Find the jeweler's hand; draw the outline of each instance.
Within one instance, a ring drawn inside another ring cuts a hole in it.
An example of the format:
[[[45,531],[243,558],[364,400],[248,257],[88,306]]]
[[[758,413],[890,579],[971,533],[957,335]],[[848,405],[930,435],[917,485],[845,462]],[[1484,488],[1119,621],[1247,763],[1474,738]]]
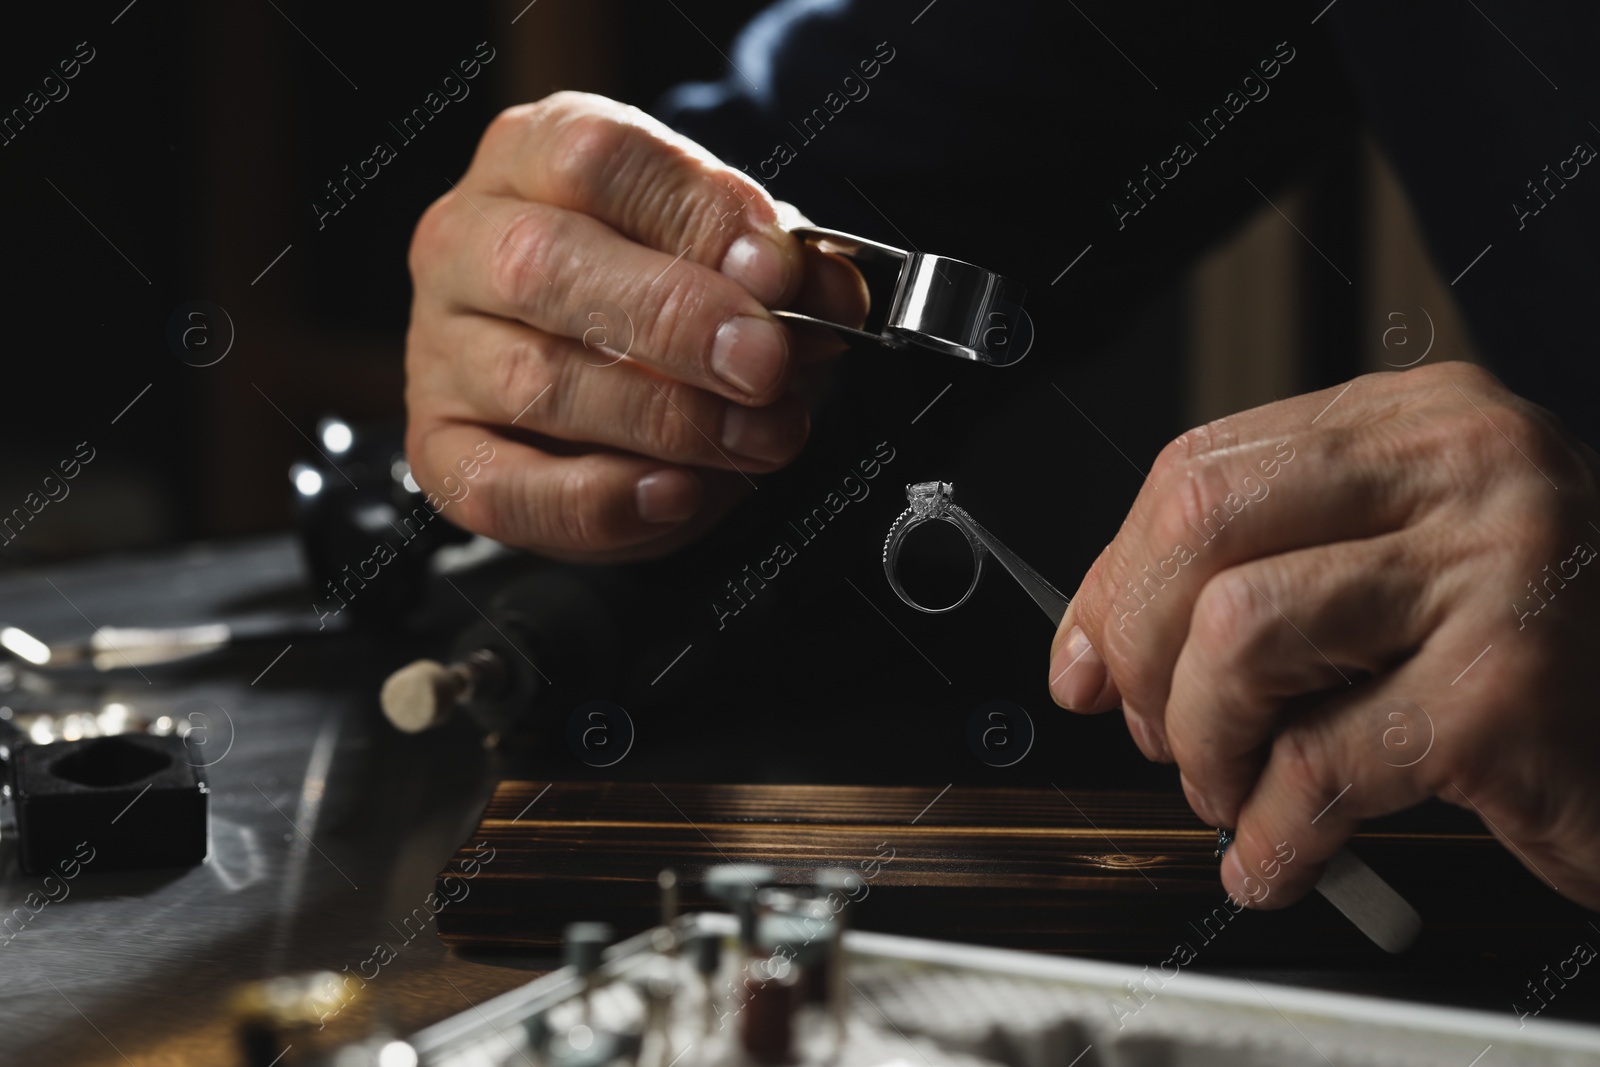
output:
[[[697,535],[727,509],[751,473],[773,471],[796,456],[809,432],[806,402],[794,392],[798,370],[843,349],[826,331],[789,331],[767,309],[791,306],[833,321],[859,322],[866,312],[866,286],[847,261],[805,248],[779,224],[799,218],[748,178],[632,107],[586,94],[561,93],[504,112],[489,127],[465,176],[423,214],[408,257],[416,291],[407,343],[408,458],[422,489],[448,484],[460,464],[472,463],[472,491],[450,510],[452,521],[495,539],[559,558],[593,560],[657,555]],[[488,436],[493,462],[476,463],[473,450]]]
[[[1600,909],[1600,561],[1600,457],[1568,436],[1550,414],[1513,395],[1489,374],[1464,363],[1359,377],[1347,386],[1280,401],[1191,431],[1164,448],[1122,527],[1083,580],[1052,646],[1051,690],[1058,703],[1084,713],[1122,706],[1135,741],[1149,758],[1177,762],[1191,806],[1206,823],[1238,829],[1222,877],[1231,894],[1275,908],[1302,897],[1360,820],[1401,810],[1432,796],[1474,810],[1527,867],[1574,901]],[[1271,863],[1282,842],[1294,848],[1294,863]],[[1269,868],[1275,873],[1270,896],[1253,890]]]

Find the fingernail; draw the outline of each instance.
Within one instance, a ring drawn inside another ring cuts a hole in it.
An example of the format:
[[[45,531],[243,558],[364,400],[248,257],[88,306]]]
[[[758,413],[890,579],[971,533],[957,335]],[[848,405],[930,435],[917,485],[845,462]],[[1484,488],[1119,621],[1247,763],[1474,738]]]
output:
[[[726,252],[719,271],[743,287],[765,305],[771,305],[781,298],[787,286],[785,259],[780,249],[770,240],[750,233],[736,239]]]
[[[1213,825],[1218,825],[1217,813],[1211,804],[1210,799],[1188,779],[1186,774],[1180,773],[1180,782],[1191,807],[1199,818]]]
[[[1070,630],[1067,639],[1057,651],[1051,662],[1050,692],[1058,704],[1070,710],[1080,710],[1088,707],[1104,686],[1106,675],[1105,665],[1080,628],[1075,625]]]
[[[784,462],[793,457],[798,441],[794,421],[787,412],[780,413],[771,408],[756,409],[730,403],[724,415],[722,442],[724,448],[740,455],[770,462]]]
[[[1236,845],[1229,848],[1222,861],[1222,881],[1229,895],[1239,901],[1245,902],[1248,907],[1249,900],[1244,883],[1246,879],[1246,873]]]
[[[783,376],[787,361],[787,341],[783,331],[776,323],[751,316],[739,316],[724,322],[717,332],[711,360],[712,368],[718,376],[736,388],[751,396],[763,395],[773,388]]]
[[[666,469],[646,474],[636,484],[636,508],[641,519],[648,523],[676,523],[687,519],[693,515],[699,506],[700,490],[698,479],[685,471]]]

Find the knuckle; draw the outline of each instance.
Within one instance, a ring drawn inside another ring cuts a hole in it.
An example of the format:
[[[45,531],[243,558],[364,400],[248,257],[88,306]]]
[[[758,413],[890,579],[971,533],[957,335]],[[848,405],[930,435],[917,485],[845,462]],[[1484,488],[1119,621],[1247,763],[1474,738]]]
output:
[[[1519,452],[1535,465],[1540,471],[1560,482],[1569,482],[1578,477],[1584,466],[1564,435],[1553,426],[1553,418],[1532,405],[1517,401],[1503,405],[1499,412],[1492,413],[1495,421]]]
[[[1253,660],[1270,641],[1273,628],[1269,613],[1246,574],[1237,567],[1216,574],[1202,589],[1193,610],[1190,634],[1209,655],[1230,663]]]
[[[1547,492],[1553,483],[1562,494],[1556,510],[1563,521],[1574,520],[1581,523],[1583,516],[1566,513],[1565,502],[1586,499],[1595,491],[1596,475],[1569,431],[1553,413],[1506,390],[1490,372],[1470,364],[1451,364],[1448,371],[1435,370],[1435,377],[1456,384],[1466,381],[1471,387],[1443,391],[1442,400],[1428,411],[1428,418],[1415,420],[1398,442],[1413,456],[1424,453],[1453,476],[1441,486],[1441,492],[1479,500],[1486,493],[1511,493],[1516,499],[1515,509],[1531,515],[1551,515]],[[1537,518],[1520,523],[1524,530],[1538,527]]]
[[[636,444],[645,454],[664,459],[693,455],[697,443],[702,440],[686,410],[696,404],[691,389],[671,382],[656,384],[650,389],[639,393],[630,422],[635,428]]]
[[[1187,465],[1189,456],[1188,437],[1194,431],[1188,431],[1165,444],[1155,458],[1148,473],[1150,484],[1158,487],[1182,477],[1183,468]]]
[[[1439,449],[1455,451],[1468,465],[1472,478],[1481,484],[1482,471],[1530,463],[1539,473],[1523,468],[1530,477],[1542,483],[1544,478],[1572,474],[1576,468],[1574,452],[1536,411],[1508,397],[1503,401],[1484,401],[1441,422],[1436,439]]]
[[[492,296],[502,304],[519,307],[534,303],[533,298],[546,283],[546,279],[559,272],[556,261],[563,246],[564,229],[555,216],[542,210],[521,210],[504,229],[504,239],[496,242],[491,253],[488,273]]]
[[[1204,541],[1216,536],[1225,529],[1232,517],[1225,503],[1231,491],[1219,464],[1202,461],[1187,464],[1181,475],[1173,480],[1153,518],[1152,529],[1155,544],[1165,546],[1192,542],[1197,538]]]
[[[658,180],[638,182],[637,190],[642,209],[654,213],[662,222],[661,231],[667,241],[674,244],[697,243],[706,236],[715,234],[722,223],[716,204],[716,190],[708,183],[693,183],[686,189],[671,181]]]
[[[508,149],[525,137],[549,106],[551,98],[547,97],[541,101],[519,104],[502,109],[489,123],[481,140],[481,151],[492,154]]]
[[[1487,433],[1503,444],[1483,416],[1471,408],[1452,407],[1443,413],[1418,422],[1388,445],[1396,456],[1408,451],[1413,457],[1424,456],[1442,463],[1460,462],[1465,457],[1477,463],[1476,452],[1481,434]]]
[[[532,398],[539,396],[547,389],[558,396],[562,391],[556,388],[558,376],[542,343],[537,338],[521,337],[497,352],[492,359],[491,381],[505,418],[510,419],[523,410]],[[528,413],[530,418],[549,412],[536,405]]]
[[[715,310],[707,282],[699,270],[673,269],[652,284],[652,288],[664,288],[646,313],[643,329],[651,352],[659,359],[670,359],[672,363],[698,366],[705,362],[711,336],[716,327],[713,321]]]
[[[764,197],[764,193],[742,190],[734,177],[739,172],[727,172],[719,167],[709,170],[676,146],[670,146],[662,158],[670,163],[661,173],[663,180],[641,182],[638,191],[641,200],[664,220],[663,233],[679,247],[690,244],[724,250],[748,224],[745,217],[750,208]],[[714,260],[702,254],[702,259]]]
[[[602,473],[585,463],[569,464],[559,476],[550,502],[552,506],[548,516],[550,532],[557,542],[566,546],[587,550],[602,550],[613,547],[621,533],[612,501],[607,499],[609,487]]]
[[[1171,440],[1160,450],[1150,470],[1150,478],[1153,483],[1160,485],[1171,479],[1182,476],[1185,469],[1197,453],[1197,446],[1207,433],[1206,426],[1201,426],[1189,430]]]
[[[408,250],[407,263],[410,274],[419,287],[429,266],[440,261],[443,253],[448,246],[450,202],[451,193],[434,200],[418,219]]]
[[[1281,767],[1281,779],[1304,798],[1308,804],[1320,808],[1332,800],[1341,787],[1334,785],[1327,747],[1318,731],[1298,724],[1291,724],[1274,740],[1271,759]]]
[[[407,410],[415,414],[429,397],[421,388],[429,366],[433,362],[434,350],[427,337],[424,326],[419,320],[418,310],[414,305],[412,318],[408,325],[405,342],[404,368],[406,376],[406,385],[404,398]]]
[[[597,109],[616,105],[608,98],[579,90],[561,89],[550,93],[537,101],[521,106],[527,108],[535,115],[557,115],[580,112],[591,112]],[[516,111],[516,107],[507,110]]]
[[[1191,428],[1170,441],[1158,454],[1151,471],[1151,479],[1158,484],[1168,478],[1183,476],[1185,471],[1209,454],[1235,442],[1238,436],[1228,418],[1220,418]]]
[[[1216,796],[1216,790],[1206,788],[1216,779],[1222,763],[1214,754],[1212,720],[1225,698],[1213,689],[1207,689],[1205,701],[1172,699],[1160,724],[1174,761],[1183,771],[1185,777],[1209,795]],[[1202,681],[1207,667],[1195,663],[1194,658],[1185,654],[1186,658],[1180,660],[1174,671],[1174,692],[1189,689],[1194,683]]]
[[[595,189],[604,187],[624,154],[623,150],[632,130],[612,117],[583,107],[569,107],[558,113],[545,144],[550,175],[556,187],[566,191],[580,202],[587,200]]]
[[[1506,388],[1496,375],[1480,365],[1463,361],[1443,361],[1436,364],[1420,366],[1402,373],[1414,374],[1430,383],[1462,386],[1481,393],[1503,392]]]
[[[743,176],[700,154],[704,151],[681,140],[637,108],[585,96],[581,105],[569,106],[547,123],[549,133],[540,133],[553,183],[578,210],[592,211],[602,200],[619,205],[621,227],[648,231],[662,250],[674,252],[689,245],[694,262],[708,259],[708,238],[729,230],[729,220],[766,196]]]
[[[1544,449],[1548,432],[1545,426],[1530,413],[1509,402],[1490,405],[1481,405],[1487,418],[1479,420],[1476,436],[1484,443],[1492,446],[1497,443],[1503,448],[1506,442],[1536,461],[1538,457],[1531,454]]]
[[[1581,477],[1584,465],[1569,441],[1566,430],[1550,412],[1513,394],[1494,373],[1474,363],[1450,362],[1403,372],[1437,386],[1443,392],[1445,413],[1414,431],[1428,447],[1445,456],[1457,456],[1477,470],[1506,464],[1510,448],[1546,475],[1555,476],[1555,468],[1571,478]]]

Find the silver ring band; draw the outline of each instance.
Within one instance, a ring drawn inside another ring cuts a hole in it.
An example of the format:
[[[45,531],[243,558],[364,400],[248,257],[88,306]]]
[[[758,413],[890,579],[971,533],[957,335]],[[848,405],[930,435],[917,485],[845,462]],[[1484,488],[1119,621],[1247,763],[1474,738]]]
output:
[[[979,585],[988,551],[975,533],[973,520],[965,511],[951,502],[952,488],[949,483],[934,482],[908,486],[907,494],[912,503],[893,523],[884,546],[883,564],[890,586],[904,603],[922,612],[935,614],[948,612],[960,607],[970,598]],[[927,522],[936,520],[947,522],[961,530],[973,551],[974,567],[971,584],[957,602],[943,607],[930,607],[916,601],[903,587],[898,577],[898,559],[903,540],[910,531]]]

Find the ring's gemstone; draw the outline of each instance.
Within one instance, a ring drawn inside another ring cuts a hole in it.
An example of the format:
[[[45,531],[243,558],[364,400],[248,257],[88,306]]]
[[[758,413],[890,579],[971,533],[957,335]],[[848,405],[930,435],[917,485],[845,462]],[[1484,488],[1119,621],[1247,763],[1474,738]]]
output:
[[[944,512],[953,502],[953,483],[935,481],[908,485],[906,492],[914,516],[921,519],[932,518]]]

